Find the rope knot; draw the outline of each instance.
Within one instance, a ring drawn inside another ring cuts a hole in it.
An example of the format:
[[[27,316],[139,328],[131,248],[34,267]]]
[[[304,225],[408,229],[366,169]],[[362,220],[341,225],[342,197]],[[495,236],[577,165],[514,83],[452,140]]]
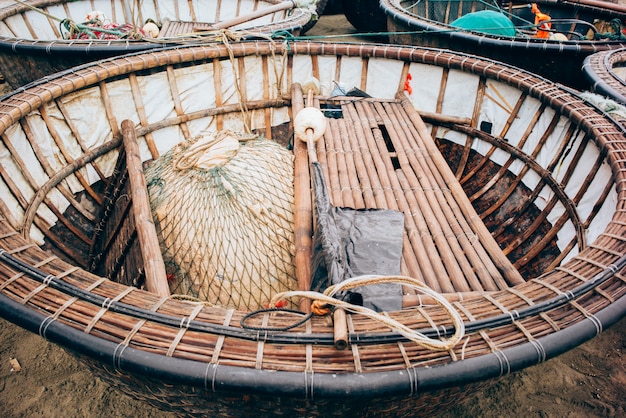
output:
[[[313,300],[311,304],[311,311],[316,315],[320,316],[324,316],[330,314],[331,310],[331,306],[327,303],[325,303],[320,300]]]

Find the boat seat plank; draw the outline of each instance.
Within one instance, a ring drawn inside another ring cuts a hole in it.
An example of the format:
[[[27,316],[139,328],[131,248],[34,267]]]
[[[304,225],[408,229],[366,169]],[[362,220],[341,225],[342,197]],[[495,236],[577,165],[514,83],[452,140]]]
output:
[[[333,108],[327,114],[328,129],[317,147],[318,158],[322,164],[332,205],[357,209],[372,208],[399,210],[405,213],[405,231],[403,241],[402,273],[422,280],[438,292],[494,291],[507,288],[523,280],[517,271],[488,232],[465,194],[453,193],[453,189],[460,190],[460,185],[447,166],[442,167],[443,158],[432,139],[415,127],[410,115],[399,101],[343,98],[322,100],[322,108]]]
[[[190,34],[201,31],[206,31],[211,30],[212,23],[208,22],[181,21],[165,19],[159,32],[158,38],[167,38]]]

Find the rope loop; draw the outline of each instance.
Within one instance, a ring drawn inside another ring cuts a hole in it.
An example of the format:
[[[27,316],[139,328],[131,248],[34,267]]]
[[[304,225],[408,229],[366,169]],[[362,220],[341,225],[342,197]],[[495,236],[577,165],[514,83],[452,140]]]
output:
[[[441,295],[418,280],[407,276],[386,276],[366,275],[352,278],[328,287],[323,293],[311,291],[290,291],[277,294],[272,298],[269,306],[275,306],[281,300],[295,297],[312,299],[312,308],[326,315],[334,308],[340,308],[355,314],[360,314],[383,324],[402,335],[409,340],[429,349],[445,351],[452,349],[463,337],[465,333],[465,326],[462,318],[456,309]],[[382,283],[397,283],[414,288],[423,293],[432,297],[434,301],[444,309],[454,325],[455,332],[449,339],[434,339],[408,327],[395,319],[365,307],[356,305],[332,297],[339,292],[358,287]]]

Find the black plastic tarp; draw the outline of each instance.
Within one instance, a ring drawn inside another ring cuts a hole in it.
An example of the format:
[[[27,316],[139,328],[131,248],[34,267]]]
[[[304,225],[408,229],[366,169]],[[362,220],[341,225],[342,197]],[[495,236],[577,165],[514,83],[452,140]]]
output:
[[[404,226],[404,215],[398,211],[383,209],[359,209],[332,207],[325,184],[322,169],[319,163],[313,161],[312,165],[316,212],[315,230],[313,240],[312,277],[311,284],[312,290],[321,292],[329,286],[353,277],[368,275],[395,276],[400,274],[400,264]],[[360,287],[334,295],[345,301],[379,311],[390,311],[402,309],[402,285],[393,283],[386,283]]]

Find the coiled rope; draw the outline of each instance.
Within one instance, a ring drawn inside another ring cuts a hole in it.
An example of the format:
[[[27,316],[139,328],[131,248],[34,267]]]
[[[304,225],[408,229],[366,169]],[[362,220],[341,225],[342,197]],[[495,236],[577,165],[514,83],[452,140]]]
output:
[[[277,306],[281,300],[293,298],[307,298],[313,301],[311,308],[316,315],[325,315],[331,312],[331,308],[341,308],[348,312],[363,315],[387,326],[409,340],[429,349],[444,351],[452,349],[463,337],[465,333],[465,328],[463,320],[457,310],[441,295],[418,280],[407,276],[384,276],[366,275],[352,278],[328,287],[323,293],[311,291],[289,291],[276,294],[270,301],[270,307]],[[436,303],[442,307],[453,322],[455,333],[447,339],[437,339],[431,338],[418,331],[412,329],[388,316],[365,307],[352,304],[333,297],[339,292],[359,287],[383,283],[397,283],[411,287],[433,298]]]

